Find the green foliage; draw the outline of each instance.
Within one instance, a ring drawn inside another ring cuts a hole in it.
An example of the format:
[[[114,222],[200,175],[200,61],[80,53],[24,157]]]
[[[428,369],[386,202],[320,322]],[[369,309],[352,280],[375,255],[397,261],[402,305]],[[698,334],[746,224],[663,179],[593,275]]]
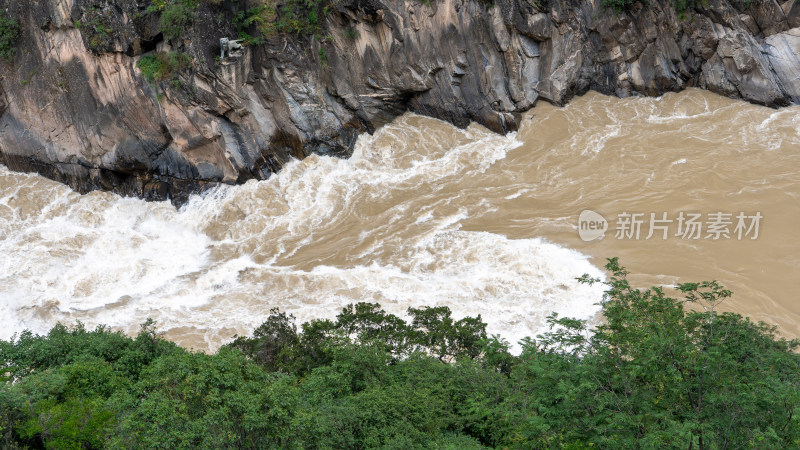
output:
[[[275,26],[278,31],[298,35],[319,35],[322,30],[322,21],[327,15],[334,3],[330,0],[286,0],[281,8],[279,9]]]
[[[278,9],[274,0],[253,0],[249,2],[234,2],[232,22],[239,38],[244,40],[245,45],[263,44],[268,37],[278,33],[287,33],[302,36],[320,36],[322,31],[322,22],[336,0],[288,0],[281,2]],[[173,41],[187,37],[188,32],[195,27],[197,20],[197,9],[202,4],[219,4],[222,0],[152,0],[146,12],[158,15],[161,29],[165,39]],[[217,20],[224,20],[222,16]]]
[[[184,34],[185,30],[193,26],[196,20],[196,9],[200,0],[171,0],[166,3],[161,10],[160,20],[163,36],[168,40],[174,40]]]
[[[47,446],[54,448],[78,448],[85,446],[99,449],[114,423],[114,413],[107,405],[105,398],[125,385],[125,379],[116,374],[110,364],[101,360],[86,360],[43,372],[33,377],[26,378],[19,384],[19,389],[26,393],[30,404],[27,408],[27,415],[19,427],[20,436],[25,439],[32,439],[41,436],[47,436]]]
[[[149,448],[167,448],[179,442],[182,448],[253,448],[252,441],[265,437],[272,431],[267,408],[260,407],[264,402],[264,387],[269,385],[271,377],[257,366],[245,360],[240,352],[224,350],[213,356],[186,352],[181,352],[156,359],[143,372],[138,382],[120,398],[120,403],[125,409],[111,442],[111,447],[134,448],[140,445]]]
[[[0,360],[16,383],[0,385],[0,447],[11,448],[39,443],[49,448],[102,448],[105,440],[116,427],[120,411],[118,397],[128,392],[143,370],[160,357],[183,351],[174,345],[157,337],[151,322],[146,322],[137,337],[133,339],[101,326],[89,332],[79,322],[73,329],[58,324],[45,336],[38,336],[26,331],[8,341],[0,341]]]
[[[699,7],[709,8],[709,0],[674,0],[674,7],[679,13],[681,20],[685,19],[685,13],[693,10]],[[749,3],[749,0],[745,0],[745,1]]]
[[[201,3],[219,4],[223,0],[152,0],[146,11],[149,13],[154,13],[159,14],[159,19],[164,37],[168,40],[175,40],[185,35],[188,30],[194,26],[197,19],[197,15],[196,11]]]
[[[148,13],[158,14],[161,27],[165,39],[173,41],[186,36],[189,30],[195,27],[197,19],[197,9],[202,4],[220,4],[223,0],[152,0],[151,4],[147,9]],[[240,39],[244,39],[247,44],[262,43],[264,38],[274,30],[275,12],[270,2],[265,0],[255,0],[255,5],[247,9],[237,9],[232,20]],[[259,35],[253,38],[250,33],[251,29],[255,29]],[[238,3],[234,6],[238,8]]]
[[[29,72],[29,73],[27,77],[19,82],[20,84],[24,86],[30,83],[30,82],[37,73],[39,69],[34,69]]]
[[[101,9],[94,7],[90,7],[86,12],[84,21],[76,20],[74,23],[76,28],[81,30],[89,49],[96,53],[112,50],[114,45],[113,40],[114,30],[112,29],[110,19],[107,13]]]
[[[169,2],[169,0],[151,0],[151,5],[148,6],[147,9],[148,12],[157,12],[162,10],[166,7]]]
[[[267,1],[263,2],[247,10],[240,10],[235,14],[233,22],[238,34],[238,38],[244,40],[245,45],[262,44],[265,38],[273,34],[276,30],[275,25],[276,13],[274,8],[271,3]],[[255,37],[251,34],[255,30]]]
[[[334,320],[316,320],[297,327],[291,315],[275,310],[251,337],[240,337],[214,355],[188,352],[159,338],[149,321],[134,340],[101,327],[88,332],[80,323],[71,329],[58,324],[45,337],[26,332],[6,342],[0,340],[0,364],[8,381],[0,384],[0,448],[36,447],[59,448],[436,448],[667,448],[797,448],[800,444],[800,359],[797,342],[775,337],[775,328],[729,313],[717,313],[717,306],[732,294],[714,282],[680,284],[681,300],[669,297],[662,288],[634,289],[627,280],[627,273],[613,258],[606,267],[611,273],[603,305],[604,323],[590,331],[585,321],[549,315],[550,332],[520,341],[521,354],[511,355],[508,342],[498,336],[487,337],[481,317],[454,319],[448,307],[409,308],[409,321],[388,313],[372,302],[346,306]],[[584,275],[582,283],[601,282]]]
[[[13,58],[15,45],[19,34],[19,27],[17,22],[15,19],[6,17],[4,12],[0,9],[0,57],[10,62]]]
[[[679,13],[682,21],[685,17],[685,13],[701,6],[707,8],[709,4],[708,0],[674,0],[674,7]],[[622,11],[641,0],[603,0],[603,5],[618,12]]]
[[[707,445],[713,448],[766,446],[771,447],[797,446],[800,438],[797,416],[800,394],[797,376],[800,366],[797,352],[798,342],[774,337],[775,329],[762,323],[756,324],[736,314],[716,312],[716,305],[731,294],[714,282],[681,284],[678,290],[685,295],[682,301],[668,297],[661,288],[642,290],[632,288],[626,278],[627,272],[612,258],[607,266],[612,275],[603,308],[605,322],[590,335],[581,321],[552,319],[553,330],[540,338],[537,348],[528,346],[522,355],[523,365],[515,367],[512,377],[529,389],[528,379],[542,395],[537,399],[539,410],[560,417],[563,423],[557,428],[540,419],[515,424],[516,432],[523,442],[575,442],[614,447],[687,447]]]
[[[350,40],[353,41],[357,41],[360,37],[360,33],[358,29],[354,27],[350,27],[345,30],[345,37]]]
[[[622,11],[628,7],[634,4],[640,0],[603,0],[603,6],[613,9],[618,12]],[[677,1],[683,1],[679,0]]]
[[[443,361],[453,361],[464,358],[475,358],[480,355],[486,342],[485,324],[479,318],[463,318],[455,322],[448,307],[420,308],[411,308],[407,311],[413,320],[410,324],[398,317],[387,313],[374,303],[358,303],[344,308],[334,321],[318,320],[303,324],[303,332],[298,334],[292,316],[274,310],[266,322],[256,329],[253,338],[238,337],[230,346],[238,349],[270,371],[284,371],[304,374],[333,360],[333,351],[340,347],[358,343],[380,349],[395,360],[403,358],[415,353],[424,353]]]
[[[177,74],[181,71],[190,67],[192,62],[191,57],[185,53],[172,51],[158,53],[154,55],[143,55],[137,63],[137,67],[141,70],[143,76],[148,82],[152,82],[170,80],[176,80]]]
[[[299,343],[296,326],[293,322],[294,318],[286,313],[273,309],[267,321],[254,330],[253,338],[238,338],[229,346],[239,349],[270,372],[277,372],[291,365],[292,351]]]
[[[240,39],[244,39],[247,44],[260,44],[267,37],[277,32],[293,34],[300,36],[314,35],[319,37],[322,31],[322,22],[334,4],[332,0],[286,0],[280,3],[280,8],[276,9],[275,4],[272,0],[256,0],[255,5],[245,10],[238,10],[234,17],[234,23]]]
[[[73,328],[68,328],[61,324],[56,325],[46,336],[33,335],[30,331],[25,331],[10,341],[0,341],[0,360],[6,361],[5,367],[14,368],[11,372],[13,378],[23,378],[35,373],[72,364],[79,361],[101,359],[112,363],[127,376],[138,376],[139,371],[156,357],[160,355],[168,354],[178,349],[175,345],[156,336],[153,321],[146,321],[141,331],[134,340],[118,332],[111,332],[108,328],[101,326],[89,332],[79,321]]]

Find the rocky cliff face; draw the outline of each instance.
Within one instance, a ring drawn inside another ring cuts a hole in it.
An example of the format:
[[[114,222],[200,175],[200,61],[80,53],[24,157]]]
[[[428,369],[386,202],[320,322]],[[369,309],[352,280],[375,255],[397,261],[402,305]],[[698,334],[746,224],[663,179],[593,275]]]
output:
[[[696,86],[771,107],[800,102],[800,1],[753,0],[748,6],[717,0],[682,15],[668,1],[652,0],[618,13],[603,7],[599,1],[561,0],[499,0],[493,4],[469,0],[349,0],[338,3],[325,18],[324,37],[274,35],[230,58],[218,61],[219,37],[236,35],[230,24],[237,1],[228,0],[216,5],[200,4],[196,22],[185,38],[165,41],[157,18],[145,12],[150,0],[0,0],[7,16],[18,18],[21,32],[13,62],[0,62],[0,162],[14,170],[35,171],[83,191],[103,189],[150,199],[169,198],[179,204],[188,194],[216,184],[267,178],[289,160],[315,153],[348,156],[358,133],[370,131],[408,109],[463,126],[474,120],[500,133],[517,129],[517,114],[532,107],[539,98],[559,105],[590,89],[619,96],[654,95]],[[148,83],[136,65],[143,54],[177,49],[193,57],[192,67],[170,81]]]

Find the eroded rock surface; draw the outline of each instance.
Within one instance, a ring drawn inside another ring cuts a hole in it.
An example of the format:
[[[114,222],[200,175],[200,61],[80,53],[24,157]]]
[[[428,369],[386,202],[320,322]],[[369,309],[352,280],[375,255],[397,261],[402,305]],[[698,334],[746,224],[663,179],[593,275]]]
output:
[[[164,41],[157,18],[144,12],[150,1],[122,0],[44,0],[29,2],[11,0],[0,5],[20,22],[22,32],[14,62],[0,62],[0,161],[13,170],[35,171],[85,192],[98,188],[150,199],[171,199],[177,203],[211,185],[267,178],[293,157],[301,158],[313,153],[348,156],[359,133],[369,132],[407,110],[447,120],[462,127],[474,120],[499,133],[517,129],[516,114],[532,107],[539,98],[559,105],[590,89],[617,96],[654,95],[696,86],[764,105],[777,106],[800,102],[800,1],[755,0],[746,6],[715,0],[697,10],[680,15],[668,1],[638,3],[619,13],[604,8],[599,1],[554,0],[549,3],[525,0],[501,0],[491,4],[468,0],[433,0],[428,5],[415,0],[346,0],[325,16],[325,38],[274,35],[234,57],[218,61],[219,37],[233,36],[231,3],[201,5],[192,35],[175,43]],[[171,50],[183,51],[194,59],[191,68],[170,81],[147,83],[136,64],[143,54]]]

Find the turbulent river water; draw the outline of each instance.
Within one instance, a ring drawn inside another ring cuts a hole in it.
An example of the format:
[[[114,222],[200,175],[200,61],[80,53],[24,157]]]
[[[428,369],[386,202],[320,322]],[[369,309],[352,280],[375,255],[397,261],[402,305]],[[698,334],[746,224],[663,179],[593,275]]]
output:
[[[342,306],[357,301],[374,301],[400,315],[410,306],[448,305],[456,316],[481,314],[491,331],[513,341],[542,331],[550,311],[595,321],[603,287],[579,285],[574,278],[585,273],[600,277],[605,257],[616,256],[636,275],[632,281],[642,285],[670,285],[678,281],[718,280],[735,293],[722,307],[778,325],[785,335],[800,336],[800,302],[795,300],[800,284],[800,107],[773,110],[695,90],[653,98],[616,99],[589,92],[562,109],[543,103],[524,115],[519,132],[502,137],[474,124],[463,131],[438,120],[407,114],[357,142],[353,157],[347,160],[315,156],[292,162],[270,180],[222,187],[196,198],[177,211],[168,203],[151,203],[100,192],[80,196],[66,187],[35,175],[13,173],[0,166],[0,339],[27,328],[41,333],[57,322],[111,325],[130,333],[151,316],[168,338],[188,347],[211,351],[237,334],[247,334],[276,307],[294,314],[300,321],[334,316]],[[604,239],[587,242],[578,237],[578,219],[583,210],[593,210],[609,222]],[[682,213],[704,226],[699,235],[680,233],[678,218]],[[625,221],[625,214],[642,227],[638,240]],[[736,231],[740,212],[748,227]],[[714,228],[727,229],[729,237],[709,232]]]

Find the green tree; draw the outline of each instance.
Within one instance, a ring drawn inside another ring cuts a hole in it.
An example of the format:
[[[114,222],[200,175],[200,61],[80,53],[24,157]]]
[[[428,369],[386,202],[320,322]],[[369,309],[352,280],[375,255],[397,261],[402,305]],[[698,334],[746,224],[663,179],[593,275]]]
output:
[[[268,371],[273,372],[284,370],[291,365],[292,351],[299,343],[299,338],[297,334],[297,328],[294,322],[294,317],[276,309],[272,309],[270,315],[266,321],[253,331],[253,338],[238,337],[228,346],[241,350],[244,354],[249,356]]]
[[[486,324],[482,322],[480,315],[475,318],[466,317],[456,321],[452,318],[450,309],[446,307],[423,307],[421,308],[409,308],[409,313],[412,317],[412,327],[417,331],[417,340],[429,351],[443,361],[466,357],[474,358],[480,355],[483,348],[483,343],[487,337],[486,332]]]
[[[668,297],[661,288],[633,289],[627,280],[627,272],[612,258],[606,267],[612,274],[603,307],[605,322],[588,335],[584,322],[550,317],[553,329],[523,351],[520,365],[511,373],[518,393],[509,399],[523,417],[513,419],[510,424],[518,441],[507,442],[576,443],[621,447],[678,447],[717,448],[762,446],[775,447],[798,446],[800,427],[798,416],[800,402],[798,342],[776,337],[774,327],[751,321],[737,314],[716,312],[716,305],[731,294],[714,282],[681,284],[678,289],[685,297],[680,300]],[[523,397],[522,392],[536,392],[536,399]],[[584,276],[583,282],[598,282]]]
[[[272,378],[257,365],[246,360],[240,352],[224,349],[215,355],[181,352],[155,359],[143,372],[139,381],[118,400],[123,410],[118,428],[111,445],[127,448],[143,447],[148,448],[198,448],[259,448],[258,442],[268,436],[275,423],[268,418],[264,397]]]

